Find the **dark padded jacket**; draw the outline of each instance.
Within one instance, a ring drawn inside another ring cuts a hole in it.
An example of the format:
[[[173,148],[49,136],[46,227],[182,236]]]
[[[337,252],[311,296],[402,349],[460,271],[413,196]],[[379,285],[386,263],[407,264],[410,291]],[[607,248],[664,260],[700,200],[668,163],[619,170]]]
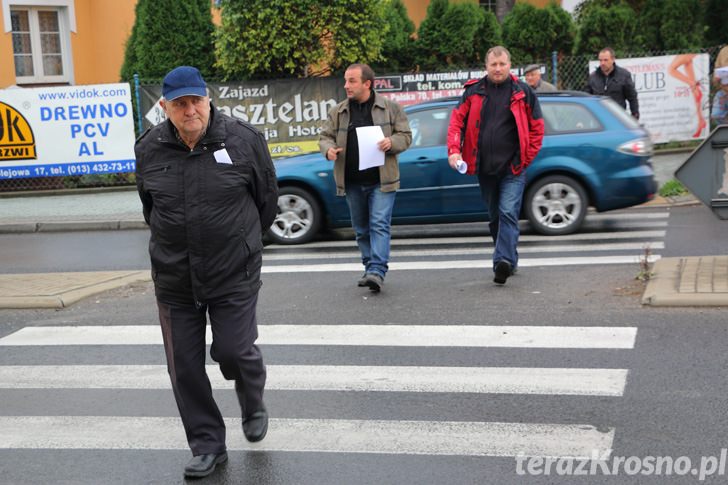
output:
[[[608,96],[616,102],[624,109],[626,109],[626,103],[629,102],[630,112],[635,118],[639,118],[639,110],[637,94],[631,75],[629,71],[614,64],[614,68],[609,75],[605,75],[599,66],[590,74],[585,91],[594,95],[599,95]]]
[[[136,160],[136,179],[145,219],[151,230],[149,249],[156,294],[161,301],[203,304],[213,300],[255,291],[259,288],[262,245],[262,235],[271,225],[277,213],[277,184],[274,167],[264,138],[260,132],[248,124],[225,115],[212,107],[210,126],[201,141],[191,150],[177,138],[173,125],[168,120],[150,129],[138,139],[135,146]],[[217,162],[214,153],[225,149],[232,164]]]

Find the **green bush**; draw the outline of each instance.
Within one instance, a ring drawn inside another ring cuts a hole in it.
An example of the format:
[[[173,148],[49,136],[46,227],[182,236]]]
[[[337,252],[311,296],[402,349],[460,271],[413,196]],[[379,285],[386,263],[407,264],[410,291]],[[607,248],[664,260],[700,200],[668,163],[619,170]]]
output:
[[[125,56],[120,75],[122,81],[131,81],[136,72],[144,79],[160,79],[172,68],[182,65],[191,65],[199,68],[203,75],[208,77],[214,74],[213,68],[214,58],[212,46],[214,27],[212,23],[209,0],[138,0],[135,11],[135,22],[126,45]]]
[[[415,32],[415,27],[408,15],[406,8],[401,0],[391,0],[386,2],[383,16],[387,28],[382,47],[382,54],[383,60],[371,65],[378,72],[404,72],[412,70],[415,64],[415,41],[413,37]]]
[[[677,179],[672,179],[664,184],[658,191],[659,195],[663,197],[673,197],[687,194],[689,192]]]
[[[442,46],[444,52],[446,52],[447,68],[456,68],[472,66],[476,56],[475,42],[476,36],[485,19],[484,9],[473,3],[454,3],[449,5],[447,10],[442,20],[445,31],[444,42]]]
[[[448,0],[431,0],[428,6],[425,19],[421,23],[418,30],[418,35],[416,43],[417,55],[417,60],[420,70],[438,70],[447,68],[447,53],[449,53],[446,47],[449,36],[444,24],[444,18],[449,6]]]
[[[574,40],[575,27],[570,15],[561,7],[553,3],[544,8],[538,8],[526,3],[518,3],[504,19],[503,24],[503,37],[505,46],[511,51],[514,64],[524,64],[550,58],[553,51],[557,51],[567,53],[571,52]]]
[[[644,50],[683,50],[699,48],[703,45],[705,28],[703,24],[704,17],[700,0],[646,0],[639,15],[637,34],[635,38],[635,45]]]
[[[720,45],[728,43],[728,35],[726,32],[726,26],[728,26],[728,0],[708,0],[705,2],[704,17],[704,23],[707,27],[705,34],[705,38],[707,45]]]
[[[596,56],[599,51],[607,46],[613,47],[618,57],[633,50],[633,39],[636,27],[636,13],[630,6],[624,3],[621,3],[607,7],[596,5],[582,12],[579,21],[574,49],[575,55],[589,55]]]
[[[477,63],[482,66],[485,65],[485,57],[488,49],[494,46],[503,44],[501,26],[493,12],[489,10],[485,10],[483,15],[481,24],[476,32],[474,41],[475,45],[474,49],[477,59]]]
[[[385,3],[381,0],[332,0],[325,2],[314,0],[250,0],[243,2],[236,0],[223,0],[221,22],[215,44],[218,66],[225,80],[232,79],[243,80],[252,78],[301,77],[339,71],[356,62],[372,64],[381,59],[383,43],[388,27],[383,17]]]

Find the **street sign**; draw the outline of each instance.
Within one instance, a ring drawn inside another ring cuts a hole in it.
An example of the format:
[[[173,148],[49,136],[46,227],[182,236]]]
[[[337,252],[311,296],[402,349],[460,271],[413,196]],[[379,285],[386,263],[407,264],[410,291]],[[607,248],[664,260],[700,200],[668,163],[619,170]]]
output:
[[[728,125],[719,125],[693,152],[688,158],[675,172],[675,177],[703,203],[711,209],[715,215],[721,219],[728,219]]]

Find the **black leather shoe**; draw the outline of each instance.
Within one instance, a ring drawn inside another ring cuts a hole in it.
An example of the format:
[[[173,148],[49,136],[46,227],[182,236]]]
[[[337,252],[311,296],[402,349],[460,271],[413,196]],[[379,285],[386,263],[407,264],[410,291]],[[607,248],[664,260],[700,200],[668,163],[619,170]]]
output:
[[[384,284],[383,278],[377,274],[373,273],[367,273],[365,279],[365,286],[369,287],[372,292],[376,293],[380,292]]]
[[[224,463],[227,459],[227,452],[223,452],[219,454],[212,453],[194,456],[184,468],[184,475],[187,477],[204,477],[210,475],[215,469],[218,464]]]
[[[268,425],[268,412],[264,409],[255,412],[243,420],[243,427],[244,435],[249,442],[257,442],[262,440],[266,436]]]
[[[512,275],[512,268],[510,264],[506,261],[501,260],[496,264],[495,269],[495,275],[493,281],[497,284],[501,285],[505,284],[508,277]]]

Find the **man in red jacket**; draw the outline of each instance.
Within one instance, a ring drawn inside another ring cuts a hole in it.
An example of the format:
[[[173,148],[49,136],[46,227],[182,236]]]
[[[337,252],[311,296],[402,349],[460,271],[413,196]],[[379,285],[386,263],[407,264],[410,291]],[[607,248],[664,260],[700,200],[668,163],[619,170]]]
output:
[[[460,160],[464,160],[467,165],[467,175],[477,175],[483,198],[488,208],[490,233],[495,245],[493,257],[494,282],[502,285],[517,268],[518,258],[519,217],[525,184],[525,169],[537,155],[541,147],[544,133],[544,124],[538,99],[530,87],[510,73],[511,62],[508,50],[501,46],[495,46],[486,53],[486,77],[466,82],[462,99],[452,113],[448,131],[448,160],[451,167],[456,170]]]

